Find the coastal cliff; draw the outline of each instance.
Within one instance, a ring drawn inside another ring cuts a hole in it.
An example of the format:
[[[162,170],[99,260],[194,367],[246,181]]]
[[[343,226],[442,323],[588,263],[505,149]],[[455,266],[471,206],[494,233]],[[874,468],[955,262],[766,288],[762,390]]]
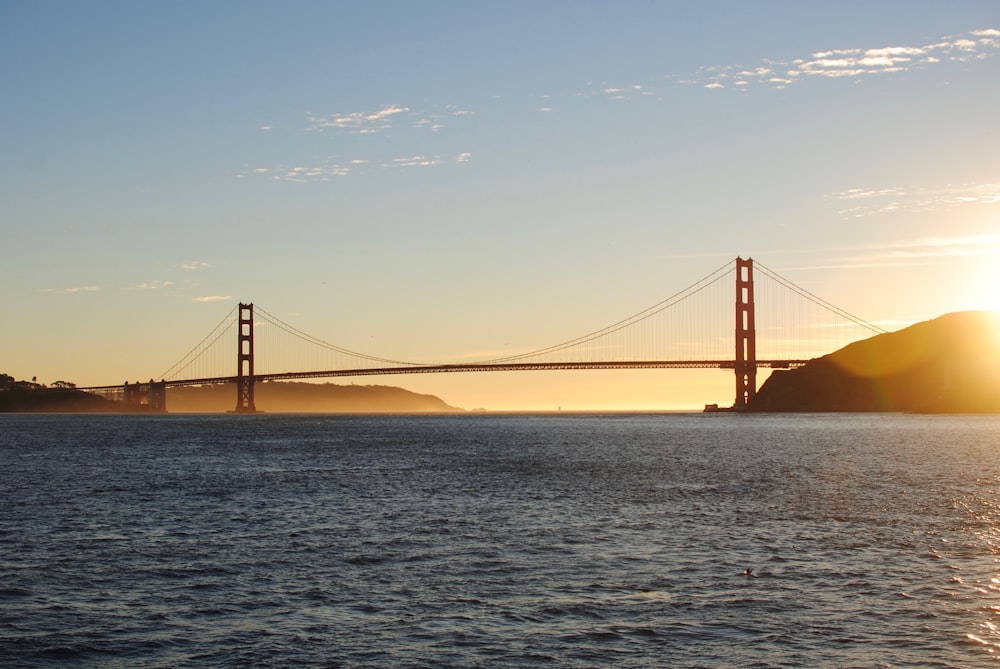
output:
[[[937,413],[1000,412],[1000,313],[986,311],[955,312],[899,330],[853,343],[835,352],[813,360],[798,369],[774,371],[759,390],[749,410],[760,412],[920,412]]]

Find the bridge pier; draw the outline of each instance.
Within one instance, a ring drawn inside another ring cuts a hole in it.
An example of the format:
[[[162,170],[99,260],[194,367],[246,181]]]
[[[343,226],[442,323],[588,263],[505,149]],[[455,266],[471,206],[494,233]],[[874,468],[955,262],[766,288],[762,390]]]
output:
[[[150,412],[161,413],[167,413],[166,402],[166,385],[165,381],[155,382],[150,378],[147,404]]]
[[[137,382],[131,385],[126,381],[122,388],[122,399],[128,411],[158,413],[167,413],[166,404],[166,381],[156,382],[151,378],[148,383]]]
[[[255,379],[254,374],[254,328],[253,303],[245,304],[239,303],[238,355],[237,400],[234,413],[256,413],[254,394]]]
[[[752,257],[744,260],[739,256],[736,260],[735,341],[735,360],[736,394],[733,410],[739,411],[747,410],[756,394],[756,377],[757,365],[755,345],[755,313],[753,263]]]

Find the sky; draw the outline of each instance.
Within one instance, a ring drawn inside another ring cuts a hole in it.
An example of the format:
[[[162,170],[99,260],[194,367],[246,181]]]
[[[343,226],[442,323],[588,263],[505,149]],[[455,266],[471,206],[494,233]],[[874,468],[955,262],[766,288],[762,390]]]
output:
[[[9,0],[0,4],[0,371],[24,379],[95,385],[156,376],[183,356],[239,301],[252,302],[305,332],[353,350],[399,360],[450,362],[490,351],[533,350],[590,332],[656,303],[738,256],[751,257],[832,304],[889,329],[963,309],[1000,309],[1000,8],[994,0],[847,2],[330,2],[72,2]],[[731,371],[640,371],[430,375],[356,379],[436,394],[455,407],[497,409],[672,409],[733,402]]]

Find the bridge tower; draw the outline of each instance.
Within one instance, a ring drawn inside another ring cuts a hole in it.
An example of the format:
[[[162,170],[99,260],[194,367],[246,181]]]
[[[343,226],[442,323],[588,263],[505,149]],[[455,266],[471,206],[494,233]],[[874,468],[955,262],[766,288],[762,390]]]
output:
[[[735,360],[736,396],[733,410],[747,410],[756,393],[756,376],[757,366],[755,344],[755,318],[753,268],[753,258],[744,259],[737,257],[736,262],[735,341]]]
[[[253,303],[246,304],[240,303],[239,308],[238,351],[237,400],[235,413],[256,413],[254,398],[254,328]]]

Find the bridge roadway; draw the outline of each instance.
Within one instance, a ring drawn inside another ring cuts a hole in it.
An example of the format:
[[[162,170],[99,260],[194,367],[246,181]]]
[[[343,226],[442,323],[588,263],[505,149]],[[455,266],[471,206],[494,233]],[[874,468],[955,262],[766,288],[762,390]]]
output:
[[[623,369],[734,369],[736,362],[731,360],[706,360],[668,361],[637,361],[574,362],[556,363],[484,363],[425,365],[416,365],[393,367],[254,374],[254,382],[267,381],[360,376],[402,374],[505,371],[584,370]],[[239,377],[235,375],[164,381],[165,386],[191,386],[236,383]],[[805,364],[808,360],[756,360],[757,368],[785,369],[799,367]],[[77,390],[88,391],[111,390],[121,388],[120,384],[104,386],[81,387]]]

